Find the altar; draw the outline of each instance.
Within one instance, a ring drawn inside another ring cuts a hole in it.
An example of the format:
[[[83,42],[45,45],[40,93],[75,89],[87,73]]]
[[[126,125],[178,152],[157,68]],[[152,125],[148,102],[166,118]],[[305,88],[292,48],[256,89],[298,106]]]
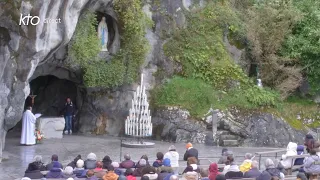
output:
[[[41,133],[43,133],[45,139],[56,138],[62,138],[63,136],[63,132],[65,125],[65,121],[64,117],[41,117],[37,119],[36,124],[37,129],[40,130]]]

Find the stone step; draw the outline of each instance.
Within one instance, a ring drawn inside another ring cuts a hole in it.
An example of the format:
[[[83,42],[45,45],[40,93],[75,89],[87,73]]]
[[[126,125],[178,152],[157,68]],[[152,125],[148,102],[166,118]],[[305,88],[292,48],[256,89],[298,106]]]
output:
[[[238,146],[239,144],[240,143],[236,140],[223,140],[223,146]]]
[[[220,136],[220,140],[237,140],[238,138],[239,137],[235,135],[225,134],[227,135],[222,135]]]

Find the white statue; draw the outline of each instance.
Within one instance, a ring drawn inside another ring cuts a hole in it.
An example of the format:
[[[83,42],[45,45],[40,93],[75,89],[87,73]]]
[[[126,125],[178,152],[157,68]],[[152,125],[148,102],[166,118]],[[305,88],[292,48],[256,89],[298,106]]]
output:
[[[102,47],[101,51],[108,51],[107,47],[108,41],[108,27],[106,22],[106,18],[104,17],[102,17],[102,19],[99,24],[98,27],[98,36],[100,40],[101,44],[101,49]]]
[[[257,86],[261,88],[263,87],[261,79],[257,79]]]

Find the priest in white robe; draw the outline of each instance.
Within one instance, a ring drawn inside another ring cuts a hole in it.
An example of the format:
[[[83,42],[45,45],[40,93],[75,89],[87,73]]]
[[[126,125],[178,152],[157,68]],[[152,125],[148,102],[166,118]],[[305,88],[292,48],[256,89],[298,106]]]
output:
[[[21,139],[20,144],[25,145],[34,145],[36,144],[35,129],[36,118],[34,114],[31,112],[32,108],[30,107],[29,106],[25,112],[24,111],[22,122],[22,126]]]

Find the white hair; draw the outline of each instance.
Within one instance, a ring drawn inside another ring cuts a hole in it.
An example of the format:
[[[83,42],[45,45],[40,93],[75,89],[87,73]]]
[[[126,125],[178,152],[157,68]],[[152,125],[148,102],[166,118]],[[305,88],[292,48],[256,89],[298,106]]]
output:
[[[254,156],[250,153],[246,153],[245,156],[245,158],[251,160],[251,158]]]
[[[42,156],[38,155],[37,154],[34,158],[34,161],[38,162],[42,162]]]
[[[32,180],[28,177],[24,177],[20,180]]]
[[[84,161],[81,159],[79,159],[76,163],[77,168],[83,168],[84,166]]]
[[[251,167],[256,168],[258,167],[259,163],[255,160],[254,159],[251,163]]]
[[[67,166],[64,171],[64,174],[68,175],[72,175],[73,173],[73,168],[71,166]]]
[[[174,175],[172,175],[171,177],[170,175],[170,180],[178,180],[179,179],[178,176]]]
[[[71,178],[71,177],[66,180],[74,180],[74,178]]]
[[[91,153],[88,154],[87,159],[90,160],[97,160],[96,154],[95,154],[91,152]]]

